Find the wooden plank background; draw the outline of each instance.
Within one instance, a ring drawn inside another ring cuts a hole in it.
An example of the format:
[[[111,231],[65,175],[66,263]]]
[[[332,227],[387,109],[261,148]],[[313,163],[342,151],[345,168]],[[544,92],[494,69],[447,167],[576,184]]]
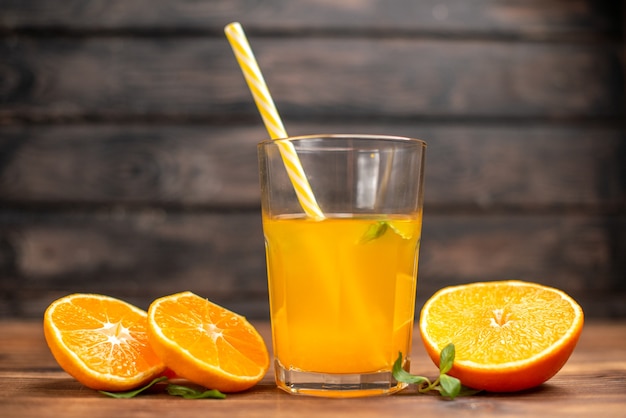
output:
[[[222,30],[226,23],[242,22],[290,135],[331,132],[385,133],[417,137],[428,141],[425,213],[418,288],[418,307],[441,286],[480,280],[524,279],[556,286],[577,297],[589,317],[626,317],[626,137],[624,1],[562,0],[393,0],[304,0],[296,2],[245,0],[180,1],[146,0],[68,0],[60,3],[41,0],[0,0],[0,317],[36,318],[54,298],[73,292],[100,292],[123,298],[145,308],[157,296],[189,289],[252,318],[268,318],[267,292],[255,144],[267,136]]]

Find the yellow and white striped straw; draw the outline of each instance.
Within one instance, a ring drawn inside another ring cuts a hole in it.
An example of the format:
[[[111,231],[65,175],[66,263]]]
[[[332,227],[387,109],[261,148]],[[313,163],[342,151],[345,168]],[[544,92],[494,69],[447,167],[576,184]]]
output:
[[[225,33],[229,41],[255,102],[264,122],[266,128],[272,139],[279,139],[288,137],[253,53],[241,25],[236,21],[225,26]],[[321,219],[325,217],[316,200],[303,169],[293,144],[288,141],[276,141],[286,169],[299,201],[305,213],[312,218]]]

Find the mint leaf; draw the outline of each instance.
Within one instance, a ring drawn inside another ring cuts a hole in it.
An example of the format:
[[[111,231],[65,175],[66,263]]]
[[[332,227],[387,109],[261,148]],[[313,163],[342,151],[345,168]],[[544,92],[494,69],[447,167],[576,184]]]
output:
[[[439,369],[441,374],[444,374],[448,372],[452,369],[455,356],[455,348],[454,344],[450,343],[442,349],[440,356],[440,360]]]
[[[395,223],[391,220],[388,224],[391,229],[399,236],[403,239],[408,240],[412,238],[414,227],[412,224],[404,223]],[[405,225],[409,227],[409,229],[400,227]]]
[[[101,393],[108,396],[115,398],[132,398],[143,392],[151,387],[156,384],[160,382],[164,381],[168,379],[165,375],[160,377],[156,378],[146,385],[142,387],[135,390],[124,392],[118,392],[98,391]]]
[[[420,385],[424,383],[430,384],[430,381],[426,378],[421,376],[413,375],[408,372],[402,368],[402,353],[399,353],[399,355],[393,366],[392,373],[393,377],[399,382],[411,384],[415,384]]]
[[[364,234],[361,238],[359,242],[362,244],[366,243],[380,237],[388,230],[389,224],[385,221],[380,221],[370,225]]]
[[[476,390],[463,386],[458,378],[453,377],[446,374],[452,368],[455,356],[455,348],[453,344],[449,344],[440,352],[440,373],[438,378],[432,382],[427,378],[410,374],[402,368],[402,353],[400,352],[398,357],[393,366],[392,373],[393,377],[399,382],[411,384],[417,384],[417,393],[426,393],[433,390],[437,391],[443,396],[453,399],[459,396],[471,396],[482,391]]]
[[[440,392],[442,396],[446,396],[452,399],[459,395],[461,389],[461,385],[460,380],[454,377],[445,374],[441,374],[439,378],[440,388]]]
[[[217,390],[198,390],[184,386],[169,383],[166,387],[166,390],[169,395],[176,396],[180,396],[186,399],[204,399],[208,398],[219,399],[223,399],[227,397],[224,394]],[[162,376],[155,379],[146,385],[138,389],[126,392],[118,392],[98,391],[103,394],[115,398],[132,398],[136,396],[158,383],[168,380],[167,376]]]
[[[475,395],[483,391],[481,390],[475,389],[465,386],[461,384],[460,390],[457,396],[462,397]]]
[[[175,396],[180,396],[186,399],[205,399],[209,398],[216,399],[225,399],[226,397],[224,394],[217,390],[205,390],[203,391],[188,387],[179,385],[172,384],[168,384],[166,388],[168,394]]]

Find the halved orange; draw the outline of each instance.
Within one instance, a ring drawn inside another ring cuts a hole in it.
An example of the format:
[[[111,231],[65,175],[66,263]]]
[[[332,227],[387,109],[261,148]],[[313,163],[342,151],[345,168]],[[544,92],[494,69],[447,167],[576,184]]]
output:
[[[45,338],[53,355],[61,367],[69,374],[86,386],[96,390],[121,391],[132,389],[149,382],[164,372],[165,366],[149,345],[147,335],[147,316],[146,312],[123,301],[107,296],[92,294],[73,294],[61,298],[51,303],[45,312],[43,321]]]
[[[149,341],[154,349],[169,368],[175,372],[178,376],[211,389],[215,389],[225,392],[238,392],[252,387],[264,377],[269,367],[269,355],[264,340],[252,325],[243,317],[190,292],[182,292],[157,299],[149,306],[148,317]]]
[[[454,343],[456,351],[454,365],[449,374],[458,378],[468,387],[496,392],[513,392],[538,386],[552,377],[562,368],[575,348],[583,327],[584,317],[581,307],[569,296],[560,290],[533,283],[518,281],[496,281],[454,286],[441,289],[428,300],[422,309],[419,324],[424,345],[431,359],[438,365],[440,352],[447,344]]]

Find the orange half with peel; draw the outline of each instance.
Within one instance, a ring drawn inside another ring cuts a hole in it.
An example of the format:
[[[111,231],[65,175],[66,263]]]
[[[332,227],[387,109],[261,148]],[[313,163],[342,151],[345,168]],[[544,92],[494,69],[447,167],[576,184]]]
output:
[[[215,389],[225,392],[239,392],[252,387],[264,377],[269,367],[269,354],[263,339],[252,325],[243,317],[190,292],[182,292],[157,299],[149,306],[148,315],[149,341],[156,352],[169,368],[178,376],[211,389]]]
[[[46,341],[53,355],[61,367],[69,374],[86,386],[96,390],[117,391],[129,390],[145,384],[162,374],[166,367],[149,345],[147,335],[147,315],[145,311],[123,301],[107,296],[92,294],[72,294],[52,302],[45,312],[43,325]]]
[[[454,365],[449,374],[460,379],[465,386],[495,392],[514,392],[538,386],[554,376],[565,364],[576,346],[583,327],[584,317],[581,307],[563,291],[534,283],[518,281],[496,281],[475,283],[444,288],[433,295],[425,304],[421,312],[419,324],[423,342],[427,352],[433,361],[438,364],[441,350],[449,343],[455,344],[455,358]]]

